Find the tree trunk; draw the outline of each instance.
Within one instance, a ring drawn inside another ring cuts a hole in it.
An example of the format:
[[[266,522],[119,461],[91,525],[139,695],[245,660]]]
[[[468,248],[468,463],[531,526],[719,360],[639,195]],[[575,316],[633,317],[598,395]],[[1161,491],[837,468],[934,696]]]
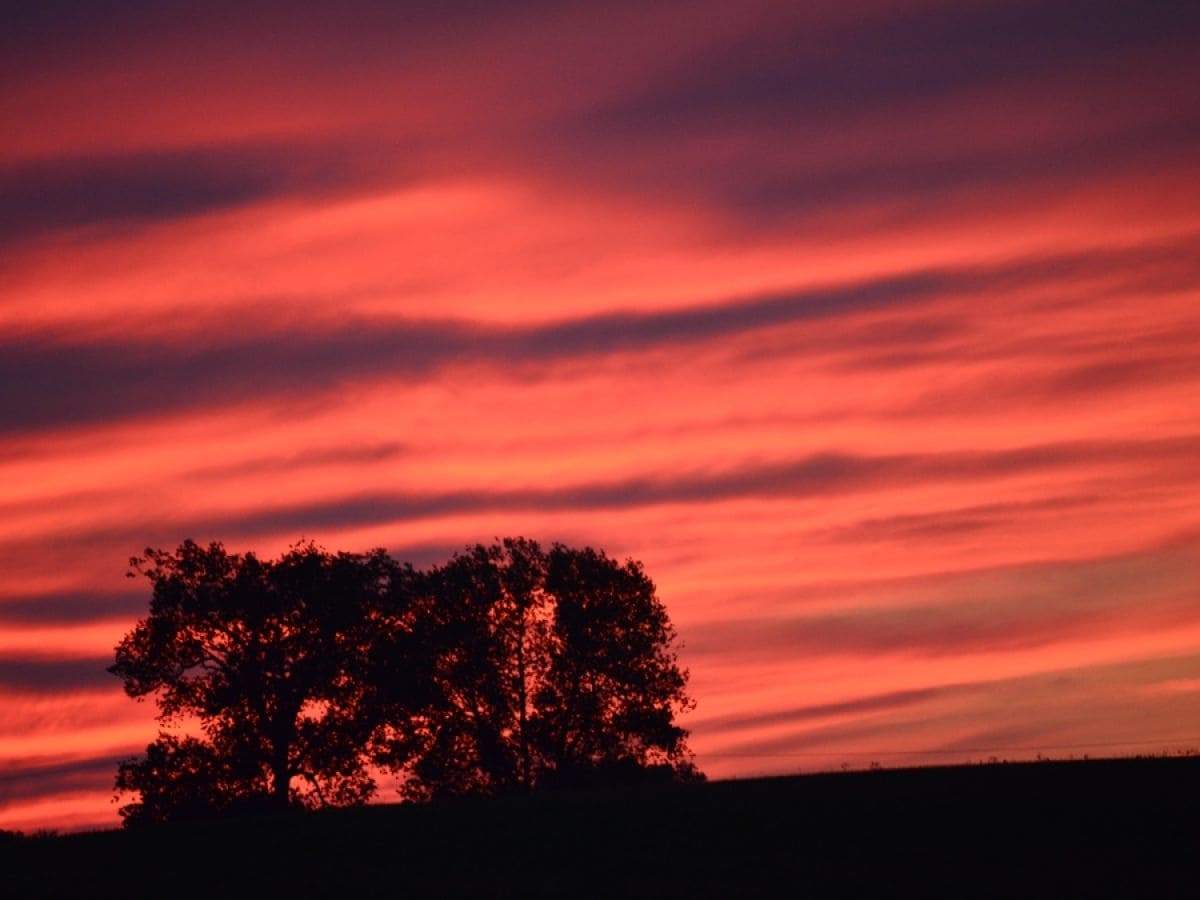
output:
[[[527,731],[528,709],[528,695],[525,651],[526,629],[525,609],[521,607],[517,649],[518,675],[518,701],[520,770],[519,779],[522,789],[527,791],[531,789],[531,766],[529,744]]]
[[[275,746],[271,764],[272,775],[271,798],[272,807],[282,810],[287,809],[289,802],[290,772],[288,747],[285,742],[281,742]]]
[[[289,791],[292,772],[291,750],[295,737],[295,714],[288,703],[280,702],[273,728],[271,729],[272,753],[270,764],[272,773],[271,804],[275,809],[284,810],[289,806]]]

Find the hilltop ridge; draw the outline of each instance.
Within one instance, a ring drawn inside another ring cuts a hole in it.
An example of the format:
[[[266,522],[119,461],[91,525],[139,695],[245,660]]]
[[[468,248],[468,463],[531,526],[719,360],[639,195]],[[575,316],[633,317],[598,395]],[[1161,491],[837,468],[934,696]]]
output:
[[[270,896],[610,897],[889,896],[911,891],[916,896],[1016,897],[1191,897],[1200,842],[1200,757],[1001,764],[778,777],[607,791],[587,790],[422,805],[392,804],[295,816],[193,822],[153,828],[6,841],[0,848],[9,897]]]

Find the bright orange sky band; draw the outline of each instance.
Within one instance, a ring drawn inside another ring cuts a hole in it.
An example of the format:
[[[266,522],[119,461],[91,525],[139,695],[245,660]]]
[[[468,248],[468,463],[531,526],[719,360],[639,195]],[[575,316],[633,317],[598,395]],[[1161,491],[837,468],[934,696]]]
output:
[[[1200,5],[1168,2],[728,2],[231,4],[46,2],[12,14],[0,38],[0,717],[0,828],[115,826],[114,767],[154,738],[153,705],[132,703],[105,669],[117,640],[148,607],[146,584],[124,579],[128,556],[192,538],[273,556],[304,536],[338,551],[380,547],[422,566],[471,543],[509,534],[597,547],[643,561],[678,628],[698,708],[685,719],[700,767],[712,778],[869,766],[1185,751],[1200,745]]]

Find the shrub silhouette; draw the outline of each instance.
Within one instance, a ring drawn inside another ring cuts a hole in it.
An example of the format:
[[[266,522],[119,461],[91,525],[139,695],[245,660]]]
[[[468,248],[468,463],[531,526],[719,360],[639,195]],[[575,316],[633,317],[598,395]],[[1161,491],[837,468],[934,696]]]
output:
[[[402,774],[404,796],[414,799],[700,777],[675,716],[693,705],[672,646],[675,634],[651,581],[634,560],[619,564],[602,552],[516,539],[474,547],[425,572],[395,562],[381,549],[365,554],[330,553],[310,543],[296,545],[276,561],[227,553],[219,542],[203,547],[187,540],[173,552],[154,550],[131,560],[131,575],[143,574],[154,586],[149,614],[117,645],[113,671],[133,698],[156,697],[163,725],[198,723],[203,736],[180,737],[162,731],[143,757],[122,762],[115,781],[118,795],[138,795],[120,809],[128,825],[263,809],[350,805],[367,801],[377,789],[368,768],[377,765]]]

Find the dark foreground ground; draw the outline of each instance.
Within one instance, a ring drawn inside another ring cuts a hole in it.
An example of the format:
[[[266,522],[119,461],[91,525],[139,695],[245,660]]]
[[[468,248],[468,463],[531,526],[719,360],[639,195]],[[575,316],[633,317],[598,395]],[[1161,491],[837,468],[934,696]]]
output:
[[[288,818],[196,823],[137,832],[103,832],[0,843],[0,897],[426,897],[858,897],[1149,898],[1200,897],[1200,758],[997,765],[870,772],[725,782],[637,791],[584,791],[546,796],[426,806],[384,806]]]

